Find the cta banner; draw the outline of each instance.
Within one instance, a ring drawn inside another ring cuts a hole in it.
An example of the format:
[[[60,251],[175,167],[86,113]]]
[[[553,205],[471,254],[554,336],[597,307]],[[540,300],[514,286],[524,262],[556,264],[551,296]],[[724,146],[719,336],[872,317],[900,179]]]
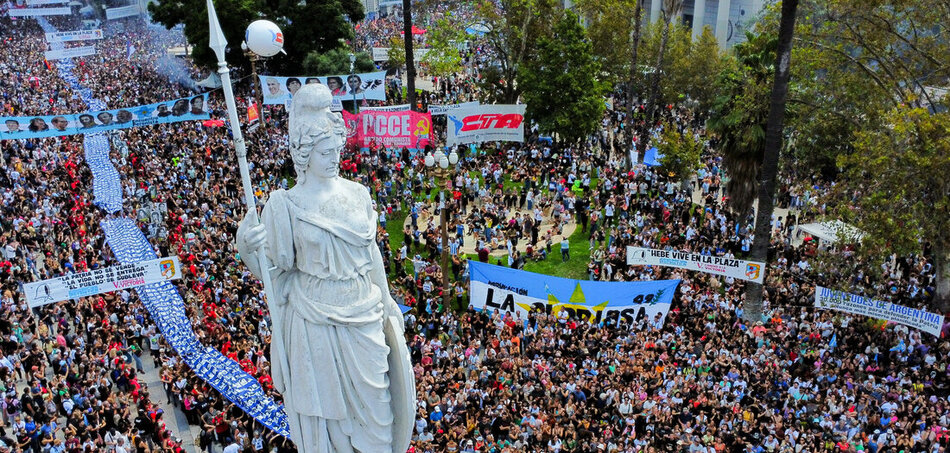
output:
[[[470,272],[470,300],[473,307],[493,311],[520,313],[523,319],[532,311],[540,310],[562,317],[572,317],[586,320],[594,324],[629,328],[644,320],[652,324],[662,325],[670,309],[674,293],[680,281],[674,280],[635,282],[603,282],[568,279],[538,274],[469,260]]]
[[[448,120],[448,126],[447,146],[453,146],[459,144],[478,143],[490,141],[509,141],[524,142],[524,119],[525,105],[506,105],[492,104],[457,109],[446,113]]]
[[[0,117],[0,139],[26,139],[79,134],[128,128],[153,124],[165,124],[191,120],[202,120],[211,118],[208,112],[208,93],[192,97],[129,108],[88,112],[79,114],[27,117]]]
[[[316,83],[327,85],[336,100],[385,100],[385,70],[371,73],[329,76],[313,77],[302,76],[296,77],[266,76],[259,76],[259,82],[263,88],[263,105],[286,104],[303,84]]]
[[[181,278],[182,274],[178,256],[173,256],[134,263],[125,263],[81,273],[68,274],[57,278],[24,284],[23,289],[28,305],[32,308],[52,303],[136,287],[148,284]]]
[[[885,301],[877,300],[858,295],[830,289],[818,286],[815,292],[815,301],[814,305],[816,308],[839,311],[847,313],[866,316],[905,325],[931,334],[939,337],[944,323],[944,316],[939,314],[930,312]]]
[[[445,115],[449,111],[454,111],[459,109],[479,106],[481,104],[477,101],[470,102],[442,105],[432,104],[428,106],[428,112],[434,116],[441,115]]]
[[[78,41],[97,40],[103,39],[103,31],[100,29],[94,29],[90,30],[81,30],[45,33],[47,43],[68,42]]]
[[[49,7],[47,8],[10,8],[8,11],[8,17],[34,17],[47,16],[68,15],[72,14],[70,7]]]
[[[765,263],[689,253],[672,250],[666,250],[650,249],[628,246],[626,252],[628,265],[643,265],[672,267],[731,277],[738,279],[763,283]]]
[[[106,14],[107,20],[111,20],[128,17],[135,16],[141,13],[141,9],[137,3],[131,5],[120,7],[106,9]]]
[[[90,46],[57,49],[45,51],[44,55],[47,60],[56,60],[68,58],[80,57],[94,55],[97,53],[95,44]]]
[[[407,148],[414,150],[423,148],[430,143],[432,131],[432,122],[430,114],[410,111],[392,112],[363,110],[357,116],[344,111],[343,116],[347,126],[347,137],[348,144],[354,144],[361,149],[378,148]]]

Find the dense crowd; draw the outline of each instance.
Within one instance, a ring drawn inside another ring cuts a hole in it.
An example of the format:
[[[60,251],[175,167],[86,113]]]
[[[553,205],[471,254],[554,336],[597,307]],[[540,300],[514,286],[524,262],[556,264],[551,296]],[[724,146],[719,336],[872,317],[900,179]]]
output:
[[[347,151],[342,166],[345,174],[369,187],[381,214],[378,240],[397,301],[414,309],[407,313],[407,331],[420,401],[412,448],[417,452],[532,451],[871,451],[940,452],[950,444],[950,343],[914,330],[811,308],[815,286],[846,287],[910,305],[925,304],[933,293],[934,270],[930,256],[900,257],[883,266],[844,276],[820,265],[825,256],[850,256],[847,248],[824,252],[795,240],[793,219],[776,216],[765,309],[759,322],[742,321],[742,283],[705,274],[625,265],[624,246],[669,247],[711,255],[744,256],[752,240],[751,217],[735,216],[723,203],[724,174],[712,139],[696,176],[684,184],[641,164],[627,170],[611,142],[625,122],[619,109],[604,117],[604,135],[579,148],[556,147],[534,135],[527,143],[463,148],[447,204],[451,242],[443,244],[436,219],[439,185],[417,156],[402,150]],[[257,423],[198,378],[166,344],[133,290],[28,309],[19,283],[116,264],[98,222],[110,217],[93,203],[91,174],[82,157],[82,136],[2,141],[0,241],[2,426],[0,450],[19,452],[178,452],[188,434],[167,430],[158,398],[167,398],[200,433],[196,444],[208,451],[293,451],[291,443]],[[112,158],[122,178],[126,205],[118,215],[135,219],[161,256],[178,255],[186,271],[177,286],[199,339],[236,361],[278,400],[269,377],[269,320],[258,283],[241,263],[232,240],[244,211],[227,129],[185,122],[122,130],[112,136]],[[560,314],[477,312],[467,306],[465,246],[474,246],[481,260],[507,253],[509,266],[522,267],[527,260],[584,259],[561,256],[553,237],[575,227],[589,240],[589,278],[613,281],[678,279],[682,282],[666,322],[640,318],[631,325],[601,326]],[[109,27],[101,55],[77,59],[78,78],[112,109],[193,94],[194,87],[180,82],[199,74],[165,59],[165,48],[177,39],[133,19]],[[0,81],[8,113],[84,112],[82,102],[39,57],[45,48],[42,31],[31,19],[15,24],[0,18],[5,69],[16,75]],[[248,135],[253,182],[261,204],[271,190],[292,184],[284,110],[274,107],[261,127]],[[823,183],[787,180],[778,200],[799,216],[819,214]],[[666,111],[667,125],[703,130],[689,111]],[[154,366],[160,368],[162,389],[148,389],[140,375]],[[432,96],[436,102],[459,100],[452,79]],[[406,218],[402,240],[389,236],[386,221]],[[442,246],[450,249],[450,269],[440,267]],[[215,116],[224,117],[218,95],[211,97]],[[451,288],[441,288],[443,272],[452,274]],[[67,20],[53,24],[64,29],[79,26]]]

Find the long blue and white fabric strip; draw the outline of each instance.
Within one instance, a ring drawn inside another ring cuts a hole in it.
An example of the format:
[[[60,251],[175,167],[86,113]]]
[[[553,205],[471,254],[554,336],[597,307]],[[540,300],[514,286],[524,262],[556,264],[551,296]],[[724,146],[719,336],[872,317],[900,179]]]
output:
[[[137,287],[136,291],[166,340],[199,377],[205,380],[229,400],[240,407],[259,422],[281,435],[289,437],[289,427],[283,407],[268,396],[255,378],[244,371],[237,362],[226,357],[213,348],[202,345],[195,334],[184,308],[184,303],[179,293],[170,281]],[[93,174],[93,191],[95,204],[111,214],[122,213],[123,192],[119,174],[109,158],[110,144],[103,132],[92,132],[84,135],[85,159]],[[121,217],[105,219],[100,223],[113,254],[122,263],[145,261],[158,257],[151,245],[132,219]],[[82,99],[91,110],[101,110],[106,107],[102,101],[94,97],[93,91],[82,86],[73,73],[74,64],[68,58],[57,65],[60,77],[79,93]],[[40,16],[37,20],[45,32],[55,32],[56,29]],[[62,43],[51,43],[54,49],[62,47]]]

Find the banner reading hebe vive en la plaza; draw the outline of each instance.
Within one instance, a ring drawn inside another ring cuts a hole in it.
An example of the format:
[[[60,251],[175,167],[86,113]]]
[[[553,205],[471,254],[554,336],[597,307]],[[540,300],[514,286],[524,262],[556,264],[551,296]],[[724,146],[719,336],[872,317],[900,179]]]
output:
[[[530,311],[540,310],[561,316],[565,314],[597,324],[629,328],[644,320],[651,324],[658,321],[661,326],[670,309],[674,293],[680,281],[674,280],[632,282],[605,282],[569,279],[550,276],[472,261],[469,261],[470,271],[470,303],[474,308],[519,313],[525,319]]]
[[[362,111],[357,115],[345,111],[342,112],[347,128],[347,144],[353,146],[357,146],[362,150],[373,148],[406,148],[413,150],[424,148],[431,141],[432,129],[431,114],[411,111],[388,112],[384,111]]]

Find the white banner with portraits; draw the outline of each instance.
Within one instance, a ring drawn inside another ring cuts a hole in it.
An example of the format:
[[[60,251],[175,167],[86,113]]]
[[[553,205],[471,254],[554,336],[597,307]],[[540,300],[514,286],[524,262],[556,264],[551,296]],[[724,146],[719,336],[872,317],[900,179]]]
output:
[[[385,83],[385,71],[379,71],[370,73],[328,76],[300,76],[294,77],[272,76],[259,76],[259,82],[263,89],[263,105],[287,105],[299,88],[305,84],[324,84],[329,88],[335,100],[347,101],[378,100],[382,101],[386,100]]]

